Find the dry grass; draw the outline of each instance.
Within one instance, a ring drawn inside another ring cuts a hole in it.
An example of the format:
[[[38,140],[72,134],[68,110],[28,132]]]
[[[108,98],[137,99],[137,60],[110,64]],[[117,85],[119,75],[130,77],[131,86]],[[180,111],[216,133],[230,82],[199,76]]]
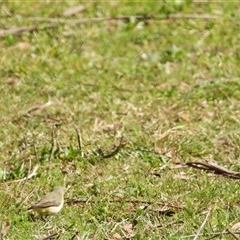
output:
[[[0,172],[0,212],[2,223],[2,232],[6,232],[5,239],[42,239],[53,234],[56,239],[111,239],[178,239],[187,235],[201,239],[203,234],[225,231],[238,221],[239,202],[237,181],[196,169],[178,167],[189,161],[211,161],[235,171],[239,170],[239,103],[240,97],[239,68],[238,3],[157,2],[146,3],[120,2],[82,3],[87,8],[75,16],[68,17],[69,21],[81,18],[139,15],[152,15],[157,19],[145,21],[132,18],[128,21],[114,20],[96,23],[92,22],[73,26],[67,22],[60,23],[53,29],[44,29],[31,33],[27,32],[18,37],[9,35],[1,39],[0,77],[1,81],[0,142],[1,151]],[[23,3],[15,1],[1,4],[1,29],[37,24],[28,17],[63,18],[63,12],[77,3]],[[35,200],[56,185],[64,185],[69,188],[66,193],[66,205],[61,213],[45,222],[25,210]],[[163,19],[164,15],[173,13],[190,14],[207,14],[217,18],[203,19]],[[37,175],[25,180],[37,165]],[[226,234],[223,239],[231,239],[231,235]],[[205,218],[206,223],[200,228]],[[206,217],[210,208],[212,212]]]

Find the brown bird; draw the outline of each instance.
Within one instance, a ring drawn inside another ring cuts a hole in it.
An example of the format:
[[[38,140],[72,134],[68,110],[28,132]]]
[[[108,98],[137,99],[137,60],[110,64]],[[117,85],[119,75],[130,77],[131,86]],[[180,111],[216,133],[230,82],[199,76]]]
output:
[[[41,199],[28,208],[28,210],[32,210],[36,211],[42,215],[49,215],[56,214],[62,209],[64,202],[64,188],[60,186],[55,186],[57,187],[54,187],[53,191],[47,194]]]

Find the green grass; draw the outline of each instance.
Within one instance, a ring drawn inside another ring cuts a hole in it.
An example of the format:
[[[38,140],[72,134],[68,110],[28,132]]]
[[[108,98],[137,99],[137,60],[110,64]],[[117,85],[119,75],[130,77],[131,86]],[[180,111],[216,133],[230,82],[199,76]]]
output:
[[[66,19],[70,20],[94,17],[114,17],[132,15],[154,15],[158,20],[141,21],[136,20],[93,22],[72,26],[67,20],[52,29],[44,29],[31,33],[26,32],[20,36],[7,36],[0,40],[0,147],[1,152],[0,169],[0,224],[9,223],[10,227],[4,239],[41,239],[55,233],[59,234],[59,239],[72,239],[75,233],[80,239],[130,239],[179,239],[183,236],[196,234],[210,208],[211,212],[201,233],[224,232],[238,221],[239,210],[239,181],[189,168],[175,168],[177,162],[198,161],[207,160],[239,172],[239,113],[240,95],[239,18],[240,6],[235,2],[220,2],[198,3],[194,1],[154,1],[148,2],[114,1],[109,2],[82,2],[86,10]],[[44,28],[45,23],[32,21],[28,17],[62,18],[65,10],[78,4],[74,2],[49,3],[41,2],[2,1],[1,6],[1,29],[5,29],[38,24]],[[66,202],[62,212],[44,222],[38,216],[25,211],[27,207],[55,185],[65,185],[68,189],[65,195]],[[166,14],[207,14],[217,16],[217,19],[163,19]],[[26,181],[16,181],[24,178],[36,165],[40,165],[36,176]],[[118,152],[109,158],[103,157],[114,152],[122,136],[124,145]],[[76,127],[80,130],[82,139],[82,150],[78,145]],[[19,48],[19,43],[24,43],[27,48]],[[47,101],[51,104],[41,108]],[[229,234],[223,239],[232,239]],[[199,235],[199,239],[207,239]]]

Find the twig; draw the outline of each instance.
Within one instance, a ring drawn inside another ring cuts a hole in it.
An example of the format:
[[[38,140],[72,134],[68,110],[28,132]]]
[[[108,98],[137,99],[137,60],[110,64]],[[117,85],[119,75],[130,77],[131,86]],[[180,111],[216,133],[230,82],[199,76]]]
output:
[[[76,237],[77,239],[77,235],[80,233],[77,231],[70,240],[72,240]]]
[[[118,199],[110,199],[106,200],[110,203],[123,203],[121,202],[136,204],[156,205],[160,205],[166,207],[173,208],[181,210],[184,208],[170,203],[168,203],[154,202],[141,200],[137,200],[133,199],[134,200]],[[65,203],[70,204],[87,203],[96,203],[99,201],[91,200],[87,200],[69,199],[65,201],[67,202]]]
[[[57,139],[58,133],[58,129],[57,129],[60,125],[59,124],[55,124],[53,127],[52,132],[52,145],[51,152],[49,157],[49,161],[51,161],[53,158],[54,154],[57,149],[60,149],[59,144]],[[56,132],[55,130],[56,129]]]
[[[7,15],[7,17],[11,17],[12,15],[11,11],[4,5],[2,5],[2,10],[4,10]]]
[[[82,150],[82,140],[81,133],[78,127],[76,126],[74,127],[77,134],[77,137],[79,150],[81,153],[81,157],[84,157],[84,154]]]
[[[35,111],[44,109],[52,105],[54,103],[52,101],[48,101],[48,102],[44,104],[31,107],[24,115],[28,115],[33,112]]]
[[[182,18],[189,19],[202,19],[206,20],[211,19],[216,19],[219,17],[215,15],[203,14],[170,14],[168,15],[162,15],[162,16],[157,18],[157,17],[150,15],[146,15],[126,16],[112,17],[106,18],[102,17],[94,18],[84,18],[75,20],[63,18],[50,18],[34,17],[30,17],[27,19],[34,21],[46,22],[59,23],[67,23],[71,25],[75,25],[83,23],[97,22],[110,21],[116,20],[129,21],[132,19],[141,20],[155,20],[174,19],[178,19]]]
[[[229,229],[227,229],[227,232],[231,233],[229,234],[232,235],[233,238],[237,240],[238,240],[240,239],[236,236],[237,235],[233,233],[235,232],[233,232]]]
[[[118,152],[127,144],[123,142],[123,138],[125,137],[121,136],[119,145],[111,152],[107,154],[106,155],[102,153],[102,149],[99,149],[99,151],[101,151],[102,156],[104,159],[112,157],[118,153]]]
[[[52,159],[54,154],[55,149],[56,151],[56,145],[55,138],[54,134],[55,136],[54,130],[53,128],[51,135],[52,135],[52,142],[51,151],[49,157],[49,163]]]
[[[0,38],[3,38],[7,36],[8,35],[14,35],[19,36],[23,34],[25,32],[32,32],[40,30],[52,28],[56,27],[56,25],[54,24],[47,24],[49,25],[41,26],[34,25],[36,26],[34,26],[15,28],[5,30],[1,30],[0,33]]]
[[[22,205],[26,202],[36,189],[35,188],[20,202],[17,206],[16,211],[19,212],[21,211],[19,210]]]
[[[196,235],[195,236],[193,240],[197,240],[200,234],[200,233],[204,227],[209,217],[211,212],[211,207],[208,211],[206,216],[202,224],[198,230]]]
[[[142,20],[154,20],[159,21],[157,20],[172,19],[178,19],[182,18],[189,19],[202,19],[206,20],[211,19],[217,19],[218,17],[213,15],[203,14],[168,14],[170,15],[165,15],[159,18],[155,18],[154,16],[147,16],[143,15],[131,16],[122,16],[118,17],[102,18],[84,18],[77,20],[69,20],[61,18],[49,18],[31,17],[27,19],[34,21],[48,22],[52,22],[52,24],[50,24],[43,26],[36,26],[38,25],[31,26],[27,26],[18,28],[14,28],[0,31],[0,38],[4,38],[8,35],[14,35],[19,36],[23,34],[25,32],[32,32],[40,30],[54,28],[58,26],[57,23],[65,23],[65,22],[72,26],[84,23],[96,22],[111,21],[115,20],[130,21],[131,19]]]
[[[124,219],[120,222],[116,223],[112,230],[111,231],[112,234],[116,229],[116,228],[125,222],[129,220],[128,219]]]
[[[23,190],[28,179],[27,177],[24,182],[23,180],[23,183],[21,187],[21,190],[19,191],[18,198],[21,196]],[[32,162],[30,158],[29,163],[28,173],[27,176],[29,176],[33,173],[30,172],[32,167]],[[34,146],[35,148],[35,145]]]
[[[39,165],[36,165],[33,169],[31,173],[27,175],[28,176],[22,179],[23,180],[27,180],[31,178],[36,175],[37,175],[37,171],[39,167]]]
[[[191,19],[206,19],[204,20],[212,19],[216,19],[219,17],[215,15],[203,14],[170,14],[166,16],[168,17],[166,18],[174,18],[178,19],[182,18]]]
[[[23,182],[24,180],[23,185],[20,192],[21,193],[25,185],[27,180],[32,177],[36,175],[37,170],[39,167],[40,166],[36,165],[31,173],[30,172],[30,166],[29,168],[29,172],[26,178],[25,179],[21,179]],[[27,201],[30,195],[32,195],[32,194],[35,190],[34,188],[18,205],[17,203],[17,211],[19,212],[20,207]],[[20,180],[15,180],[18,181]],[[19,195],[20,197],[20,194]]]
[[[31,17],[27,18],[28,20],[42,22],[46,22],[59,23],[63,23],[67,22],[68,19],[62,18],[54,18],[38,17]]]
[[[212,171],[216,174],[221,174],[228,177],[236,179],[240,179],[240,172],[233,171],[220,166],[212,162],[187,162],[186,165],[191,167],[199,169]]]
[[[39,165],[37,165],[33,168],[32,172],[25,177],[24,178],[11,181],[9,182],[20,182],[28,180],[36,175],[37,175],[37,171],[39,167]]]
[[[231,234],[227,231],[223,231],[225,232],[220,232],[204,233],[198,235],[201,236],[213,236],[210,238],[217,237],[222,235],[226,235]],[[195,236],[195,234],[193,234],[189,235],[181,236],[181,239],[188,238],[196,237]],[[240,231],[236,231],[238,232],[232,232],[236,235],[237,234],[240,234]],[[210,239],[209,237],[208,239]]]
[[[75,25],[83,23],[99,22],[115,20],[119,20],[130,21],[130,19],[143,20],[154,19],[154,16],[136,15],[138,16],[128,16],[112,17],[106,18],[102,17],[94,18],[84,18],[75,20],[71,20],[62,18],[48,18],[34,17],[30,17],[27,19],[34,21],[48,22],[59,23],[67,23],[71,25]]]
[[[57,238],[55,239],[58,239],[60,235],[57,233],[56,233],[49,235],[49,236],[42,239],[43,240],[54,239],[52,238],[56,236]]]

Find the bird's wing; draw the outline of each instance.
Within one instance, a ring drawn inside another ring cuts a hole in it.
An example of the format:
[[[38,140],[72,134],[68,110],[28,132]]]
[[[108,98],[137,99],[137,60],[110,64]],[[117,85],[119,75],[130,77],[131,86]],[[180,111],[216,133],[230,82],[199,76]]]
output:
[[[60,205],[60,202],[58,201],[44,201],[40,200],[40,201],[31,206],[29,209],[44,208],[52,207],[56,206],[56,207]]]
[[[53,201],[52,194],[50,193],[48,194],[42,199],[41,199],[34,204],[28,209],[31,210],[29,209],[45,208],[59,206],[61,203],[62,202],[58,199],[54,199]]]

